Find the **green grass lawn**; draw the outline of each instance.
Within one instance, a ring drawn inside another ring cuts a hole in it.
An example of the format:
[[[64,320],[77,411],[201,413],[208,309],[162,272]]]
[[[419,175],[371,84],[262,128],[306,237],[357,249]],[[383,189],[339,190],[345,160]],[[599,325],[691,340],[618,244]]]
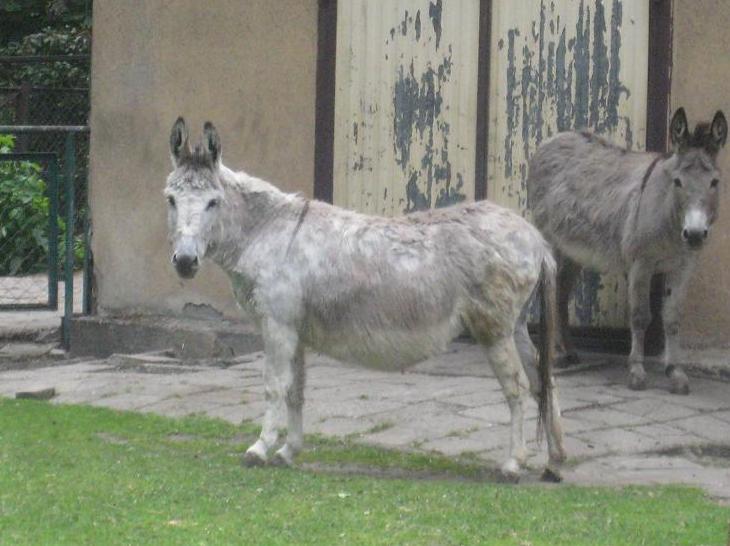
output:
[[[321,545],[338,544],[503,544],[516,545],[727,544],[730,509],[715,504],[697,490],[683,487],[582,488],[565,486],[502,485],[459,479],[387,479],[307,471],[301,469],[245,468],[240,465],[241,454],[254,430],[249,424],[239,428],[214,419],[192,418],[178,420],[78,406],[57,406],[39,402],[0,399],[0,545],[208,544]],[[436,472],[473,477],[479,468],[442,459],[400,454],[319,439],[302,459],[323,464],[334,461]]]

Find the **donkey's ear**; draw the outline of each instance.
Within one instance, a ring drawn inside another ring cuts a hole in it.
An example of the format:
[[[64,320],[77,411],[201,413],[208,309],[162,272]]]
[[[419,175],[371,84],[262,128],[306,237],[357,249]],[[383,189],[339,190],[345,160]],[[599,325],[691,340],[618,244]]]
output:
[[[221,143],[220,138],[216,129],[212,123],[208,121],[204,125],[203,144],[214,164],[218,164],[220,162],[221,154]]]
[[[177,167],[180,163],[182,159],[190,155],[190,148],[188,136],[188,132],[185,121],[182,117],[178,117],[172,128],[170,136],[170,148],[173,167]]]
[[[727,121],[722,111],[718,110],[715,115],[711,123],[710,130],[711,141],[717,151],[725,145],[727,139],[728,127]]]
[[[675,113],[671,121],[670,128],[670,135],[672,147],[675,151],[687,145],[689,141],[690,135],[686,116],[684,108],[680,107]]]

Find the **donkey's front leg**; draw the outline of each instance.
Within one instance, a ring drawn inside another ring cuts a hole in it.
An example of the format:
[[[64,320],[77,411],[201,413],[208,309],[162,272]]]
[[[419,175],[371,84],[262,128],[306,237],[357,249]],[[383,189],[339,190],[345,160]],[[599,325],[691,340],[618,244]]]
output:
[[[679,319],[680,309],[685,296],[689,278],[693,272],[696,260],[692,260],[682,264],[676,269],[665,276],[665,296],[663,304],[663,320],[665,339],[664,359],[665,373],[671,382],[670,391],[676,394],[689,394],[688,378],[677,362],[681,362],[681,349],[679,341]]]
[[[292,396],[292,389],[303,393],[303,373],[294,372],[298,369],[303,369],[303,358],[296,358],[301,351],[296,330],[279,324],[271,320],[266,320],[263,325],[262,332],[264,340],[265,357],[264,372],[265,394],[267,405],[259,438],[245,453],[244,460],[247,465],[255,465],[267,463],[268,453],[278,439],[278,426],[281,421],[281,411],[285,401],[287,406],[289,433],[287,444],[277,452],[277,462],[290,462],[295,452],[301,448],[302,432],[301,405],[302,397]]]
[[[648,265],[638,259],[632,265],[628,275],[629,285],[630,319],[631,333],[631,352],[628,359],[629,369],[629,388],[636,390],[642,390],[646,388],[646,373],[644,367],[644,349],[645,333],[651,321],[650,298],[650,285],[652,270]]]
[[[299,343],[290,367],[291,373],[291,379],[285,392],[285,400],[287,412],[287,436],[286,443],[275,453],[272,463],[279,465],[290,466],[293,462],[294,456],[301,451],[303,444],[303,417],[302,412],[304,400],[305,372],[304,349],[303,345]]]

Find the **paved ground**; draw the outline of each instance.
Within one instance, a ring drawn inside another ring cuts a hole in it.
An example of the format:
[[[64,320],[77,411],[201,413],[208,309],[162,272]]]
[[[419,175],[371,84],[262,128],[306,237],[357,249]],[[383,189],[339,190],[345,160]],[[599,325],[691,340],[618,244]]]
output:
[[[669,395],[666,380],[658,373],[650,374],[650,390],[638,393],[625,388],[624,369],[620,361],[591,356],[588,368],[559,374],[558,381],[570,462],[564,473],[567,482],[612,484],[643,483],[696,483],[726,502],[730,501],[730,383],[693,378],[690,396]],[[450,351],[403,373],[386,373],[351,367],[314,355],[308,359],[308,382],[306,392],[305,431],[335,436],[352,436],[363,442],[400,449],[435,451],[448,455],[473,454],[496,466],[505,457],[508,435],[508,412],[496,380],[485,365],[477,346],[455,343]],[[77,403],[178,416],[199,412],[239,424],[242,419],[259,420],[265,410],[261,377],[262,354],[255,353],[229,361],[227,367],[184,363],[170,358],[117,356],[104,360],[42,362],[30,360],[24,365],[0,366],[0,396],[14,396],[16,392],[53,387],[59,392],[54,402]],[[535,406],[531,402],[527,430],[534,450]],[[529,463],[537,469],[545,459],[543,448]]]
[[[48,310],[20,310],[16,311],[8,310],[0,310],[0,337],[7,338],[30,337],[39,332],[59,328],[64,309],[65,282],[60,281],[58,287],[58,309],[54,311]],[[0,277],[0,307],[21,304],[46,304],[48,300],[48,279],[47,274],[18,277]],[[74,311],[80,313],[82,308],[83,276],[81,272],[75,272],[74,277]]]

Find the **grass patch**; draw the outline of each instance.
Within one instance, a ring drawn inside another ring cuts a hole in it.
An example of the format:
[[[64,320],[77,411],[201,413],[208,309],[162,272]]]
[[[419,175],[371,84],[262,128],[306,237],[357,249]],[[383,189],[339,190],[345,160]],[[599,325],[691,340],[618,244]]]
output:
[[[591,488],[500,485],[453,480],[388,479],[310,472],[299,469],[243,468],[240,464],[241,453],[256,429],[250,425],[239,427],[203,417],[172,419],[79,406],[56,406],[34,401],[0,400],[0,544],[24,545],[131,544],[263,544],[267,545],[330,544],[481,544],[514,545],[726,544],[730,509],[713,504],[699,490],[683,487],[631,488]],[[402,468],[467,476],[478,470],[478,464],[388,451],[315,437],[301,461],[322,464],[361,464],[383,468]]]

